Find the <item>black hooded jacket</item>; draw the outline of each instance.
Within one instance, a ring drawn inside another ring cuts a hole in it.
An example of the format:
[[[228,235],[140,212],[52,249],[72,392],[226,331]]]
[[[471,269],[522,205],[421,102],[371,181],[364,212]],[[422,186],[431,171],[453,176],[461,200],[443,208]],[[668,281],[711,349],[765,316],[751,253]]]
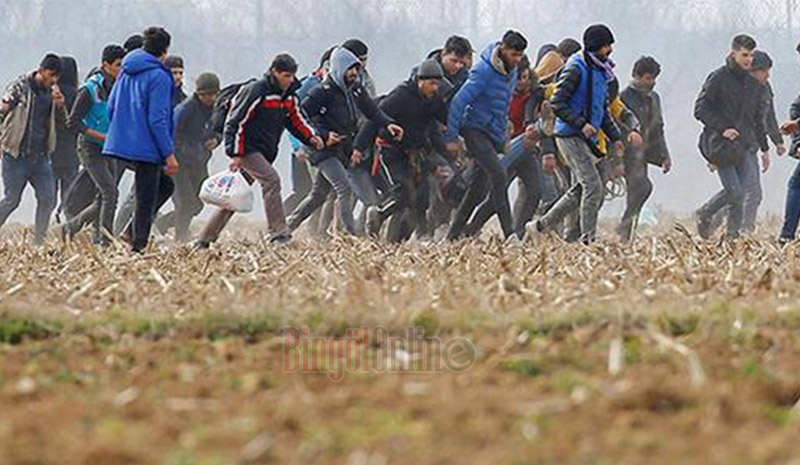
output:
[[[51,157],[54,168],[73,168],[79,166],[79,161],[77,155],[77,134],[68,129],[66,125],[57,125],[57,135],[56,148]],[[59,86],[65,98],[65,109],[71,109],[75,101],[78,89],[78,73],[77,64],[74,58],[70,57],[61,57],[62,69],[59,81]]]

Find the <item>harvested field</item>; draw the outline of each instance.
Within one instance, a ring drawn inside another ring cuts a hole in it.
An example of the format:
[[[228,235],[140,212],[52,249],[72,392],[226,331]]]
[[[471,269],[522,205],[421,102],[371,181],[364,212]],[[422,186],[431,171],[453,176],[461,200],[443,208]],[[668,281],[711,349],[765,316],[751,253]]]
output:
[[[299,240],[284,249],[266,244],[252,228],[206,252],[164,244],[139,257],[122,250],[96,251],[81,241],[66,246],[54,239],[43,249],[32,248],[25,233],[5,229],[0,248],[0,464],[131,464],[216,465],[278,463],[364,464],[797,464],[800,427],[800,247],[780,248],[766,235],[734,243],[706,242],[679,228],[648,233],[630,248],[609,242],[586,248],[543,237],[512,249],[491,238],[472,243],[396,246],[342,237],[320,243]],[[313,373],[288,372],[285,363],[287,327],[303,329],[334,342],[306,353],[314,356]],[[425,362],[441,350],[436,341],[469,340],[465,365],[434,370]],[[371,358],[394,362],[396,370],[343,369],[341,346],[348,343]],[[396,348],[350,328],[384,328],[387,334],[403,337],[409,325],[424,328],[424,337]]]

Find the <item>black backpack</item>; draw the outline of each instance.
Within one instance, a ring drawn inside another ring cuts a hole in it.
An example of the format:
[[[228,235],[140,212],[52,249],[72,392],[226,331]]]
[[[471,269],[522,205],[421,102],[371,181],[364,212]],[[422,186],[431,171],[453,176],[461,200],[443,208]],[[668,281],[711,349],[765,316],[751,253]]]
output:
[[[233,101],[243,87],[257,81],[254,77],[246,81],[232,84],[223,88],[216,97],[212,111],[210,126],[214,132],[220,135],[224,133],[225,122]]]

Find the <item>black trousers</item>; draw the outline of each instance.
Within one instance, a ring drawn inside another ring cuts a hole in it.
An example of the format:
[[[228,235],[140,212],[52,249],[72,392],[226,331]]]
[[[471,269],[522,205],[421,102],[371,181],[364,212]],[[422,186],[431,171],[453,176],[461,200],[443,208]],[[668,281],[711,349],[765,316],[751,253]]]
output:
[[[132,226],[133,250],[139,252],[143,251],[147,247],[152,226],[156,214],[172,195],[174,191],[174,183],[170,177],[164,174],[162,165],[140,162],[132,164],[135,171],[135,184],[136,206]]]

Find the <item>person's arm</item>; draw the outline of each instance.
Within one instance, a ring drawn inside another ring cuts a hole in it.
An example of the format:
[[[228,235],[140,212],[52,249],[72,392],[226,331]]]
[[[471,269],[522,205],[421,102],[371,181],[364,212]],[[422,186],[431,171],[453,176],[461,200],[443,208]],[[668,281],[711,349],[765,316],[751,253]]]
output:
[[[245,155],[244,134],[244,127],[256,111],[261,99],[258,82],[254,82],[243,87],[233,99],[231,108],[225,122],[223,136],[225,144],[226,154],[231,157],[240,157]]]
[[[287,114],[286,127],[292,135],[308,146],[313,146],[314,144],[312,140],[317,135],[315,130],[302,113],[297,97],[293,95],[287,101]]]
[[[660,100],[660,95],[653,93],[653,117],[655,122],[650,129],[649,136],[651,139],[650,145],[651,144],[665,160],[671,159],[665,135],[665,125],[663,117],[663,112]]]
[[[531,96],[526,103],[524,117],[524,124],[526,127],[536,123],[539,118],[539,110],[541,105],[544,100],[544,89],[540,86],[536,86],[533,91]]]
[[[366,88],[362,86],[361,88],[356,91],[357,105],[359,109],[368,120],[373,121],[381,128],[384,128],[393,123],[392,119],[386,115],[370,96]]]
[[[573,65],[563,70],[561,74],[552,99],[553,110],[556,116],[571,126],[579,130],[583,128],[588,122],[582,114],[572,110],[570,103],[580,84],[581,76],[580,67]]]
[[[148,126],[158,148],[159,153],[163,161],[170,156],[174,155],[174,143],[172,133],[171,103],[172,87],[172,80],[160,76],[152,80],[148,95],[148,101],[147,105],[148,111]]]
[[[765,96],[767,88],[763,86],[759,90],[759,95],[756,106],[754,118],[756,137],[759,147],[763,153],[769,153],[769,144],[767,126],[768,99]]]
[[[308,117],[315,121],[315,126],[317,132],[323,140],[327,141],[329,137],[329,130],[317,122],[319,121],[313,119],[319,115],[325,105],[327,93],[323,90],[325,89],[319,86],[312,89],[304,99],[302,100],[301,107],[302,112]]]
[[[474,70],[472,70],[469,77],[466,82],[455,95],[450,104],[447,125],[447,129],[443,138],[447,143],[456,141],[460,132],[465,116],[467,106],[473,103],[484,91],[478,77],[478,73]]]
[[[602,121],[601,128],[611,142],[616,142],[621,140],[620,132],[611,114],[610,109],[611,102],[608,102],[604,107],[604,112]]]
[[[18,105],[22,95],[22,87],[21,80],[19,78],[10,84],[9,84],[3,94],[2,99],[0,99],[0,121],[5,120],[6,116]]]
[[[775,146],[783,145],[783,136],[780,129],[776,114],[774,103],[774,95],[771,86],[767,86],[765,97],[767,104],[766,123],[766,127],[769,137]]]
[[[67,127],[77,134],[83,134],[95,138],[100,134],[97,131],[91,130],[83,123],[84,118],[87,116],[91,108],[92,104],[91,93],[85,86],[79,89],[74,103],[71,109],[67,122]]]
[[[382,127],[379,122],[369,119],[360,127],[354,142],[354,149],[363,152],[372,146],[378,133]],[[391,92],[385,97],[381,101],[378,107],[387,117],[397,119],[402,114],[404,98],[400,92],[396,90]]]
[[[717,100],[719,81],[719,75],[716,71],[708,77],[701,90],[695,102],[694,114],[695,118],[705,126],[719,133],[721,133],[728,129],[735,127],[734,123],[719,113]]]

